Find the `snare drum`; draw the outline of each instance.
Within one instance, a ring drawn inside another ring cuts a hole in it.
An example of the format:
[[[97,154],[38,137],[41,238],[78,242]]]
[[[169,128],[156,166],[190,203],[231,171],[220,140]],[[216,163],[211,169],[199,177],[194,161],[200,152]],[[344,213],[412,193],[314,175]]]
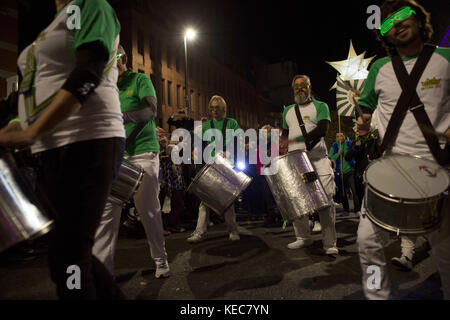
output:
[[[20,171],[12,155],[8,152],[0,148],[0,252],[16,244],[25,240],[31,240],[48,232],[53,226],[53,221],[47,216],[31,188]]]
[[[220,155],[216,155],[213,159],[211,164],[205,165],[197,174],[189,186],[187,191],[194,194],[210,208],[219,214],[223,214],[234,202],[239,195],[248,187],[252,179],[242,172],[236,172],[230,163]]]
[[[448,195],[448,189],[450,180],[448,171],[433,161],[407,155],[388,155],[376,160],[369,164],[364,174],[365,188],[364,206],[370,220],[377,225],[387,230],[400,234],[420,235],[431,231],[437,228],[442,220],[442,207],[444,198]]]
[[[263,172],[282,215],[285,220],[291,221],[320,210],[328,208],[331,206],[329,197],[326,193],[318,176],[306,153],[300,150],[295,150],[284,155],[274,158],[269,165],[265,166]]]
[[[138,189],[142,181],[144,174],[145,173],[143,169],[133,164],[129,160],[124,159],[119,170],[118,177],[113,181],[110,194],[108,198],[109,201],[120,206],[124,206],[131,200],[135,193]]]

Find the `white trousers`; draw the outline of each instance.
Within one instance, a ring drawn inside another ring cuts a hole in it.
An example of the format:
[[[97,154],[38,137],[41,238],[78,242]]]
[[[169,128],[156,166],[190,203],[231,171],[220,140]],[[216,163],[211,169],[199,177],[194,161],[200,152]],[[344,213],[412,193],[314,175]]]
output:
[[[159,191],[158,181],[159,169],[159,157],[157,153],[150,152],[133,156],[127,158],[130,162],[144,169],[145,173],[141,184],[134,196],[134,200],[135,206],[144,227],[150,249],[150,253],[155,262],[158,263],[167,260],[167,254],[165,248],[165,242],[161,214],[160,205],[158,197]],[[93,253],[99,260],[103,262],[112,275],[114,275],[114,257],[120,224],[121,207],[108,201],[101,219],[101,221],[96,233]]]
[[[319,211],[319,218],[322,229],[322,236],[323,246],[325,250],[336,246],[337,235],[335,229],[336,211],[332,200],[335,193],[335,187],[334,176],[329,159],[327,158],[320,159],[322,160],[311,162],[315,168],[323,187],[329,198],[331,205],[331,207],[327,209]],[[305,215],[293,221],[293,226],[297,240],[307,240],[311,238],[311,234],[309,224],[309,219],[308,215]]]
[[[369,299],[377,300],[388,299],[391,292],[389,276],[387,272],[387,265],[384,253],[384,247],[389,240],[390,236],[389,232],[372,223],[366,215],[366,209],[362,208],[357,238],[361,268],[362,268],[362,283],[365,296]],[[450,299],[450,197],[448,195],[442,208],[444,215],[443,222],[439,229],[425,236],[428,240],[432,248],[432,255],[437,265],[440,274],[444,299]]]
[[[212,210],[203,203],[205,202],[201,202],[199,207],[199,211],[196,229],[194,230],[198,233],[203,234],[207,231],[207,225],[209,220],[210,210]],[[224,217],[227,227],[229,233],[238,233],[238,226],[236,222],[236,217],[234,207],[234,202],[224,214]]]

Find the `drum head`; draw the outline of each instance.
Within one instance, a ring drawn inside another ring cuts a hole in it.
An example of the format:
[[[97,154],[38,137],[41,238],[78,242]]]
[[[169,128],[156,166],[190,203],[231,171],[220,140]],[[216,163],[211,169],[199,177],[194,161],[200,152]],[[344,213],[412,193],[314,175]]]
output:
[[[389,155],[381,158],[371,163],[364,174],[365,181],[372,187],[378,191],[391,197],[403,199],[422,199],[437,196],[447,190],[450,181],[449,176],[447,171],[436,163],[426,159],[405,155]]]

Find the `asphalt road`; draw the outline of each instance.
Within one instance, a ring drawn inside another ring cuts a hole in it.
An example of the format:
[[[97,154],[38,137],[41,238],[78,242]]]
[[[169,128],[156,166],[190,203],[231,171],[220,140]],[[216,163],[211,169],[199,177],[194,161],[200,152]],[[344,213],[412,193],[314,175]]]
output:
[[[354,216],[337,219],[336,225],[340,255],[336,257],[330,257],[323,254],[320,233],[313,235],[314,243],[310,248],[291,250],[285,246],[294,239],[294,231],[290,224],[283,230],[280,224],[270,227],[262,227],[262,221],[247,221],[240,219],[239,224],[247,231],[238,242],[230,242],[224,223],[209,227],[207,237],[202,243],[190,244],[185,241],[192,230],[167,236],[166,244],[171,272],[171,277],[157,280],[154,276],[155,267],[151,259],[146,239],[142,238],[138,239],[120,236],[116,256],[116,279],[128,299],[135,300],[336,300],[363,300],[361,281],[361,272],[356,243],[356,232],[359,219]],[[49,277],[46,252],[30,256],[19,254],[13,250],[0,255],[0,300],[56,300],[55,288]],[[425,243],[417,248],[414,269],[410,272],[399,271],[395,266],[389,266],[394,296],[400,299],[426,299],[437,300],[442,299],[439,276],[435,265],[430,256]],[[400,241],[393,237],[386,249],[386,256],[388,260],[400,254]]]

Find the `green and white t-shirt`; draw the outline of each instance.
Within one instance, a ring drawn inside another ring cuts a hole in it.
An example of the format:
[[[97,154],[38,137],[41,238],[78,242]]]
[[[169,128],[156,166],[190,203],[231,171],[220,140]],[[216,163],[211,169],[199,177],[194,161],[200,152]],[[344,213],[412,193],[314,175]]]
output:
[[[425,108],[427,114],[435,130],[439,132],[445,132],[450,126],[450,48],[436,48],[419,81],[416,91]],[[394,71],[391,57],[385,57],[374,62],[370,69],[363,92],[358,102],[361,105],[376,111],[373,116],[378,128],[380,139],[384,137],[387,126],[402,90]],[[408,111],[394,144],[388,152],[414,155],[430,159],[434,159],[415,119],[411,111]],[[416,61],[418,56],[402,58],[406,69],[410,73]],[[445,139],[440,138],[442,148],[445,144]]]
[[[235,119],[231,118],[227,118],[226,130],[233,130],[233,135],[226,134],[226,136],[223,143],[223,147],[224,151],[226,151],[226,147],[227,145],[239,131],[237,131],[241,129],[238,123]],[[205,122],[202,126],[202,139],[204,139],[205,132],[206,132],[211,129],[211,121],[213,121],[214,127],[214,129],[216,129],[222,133],[223,126],[225,118],[219,121],[212,120]],[[214,141],[215,139],[211,136],[208,142],[209,143],[213,145],[214,145]],[[211,156],[215,156],[215,150],[212,150]]]
[[[95,139],[125,136],[117,86],[118,73],[116,55],[119,42],[120,24],[114,11],[106,0],[76,0],[71,2],[58,12],[52,23],[40,33],[36,40],[21,53],[18,59],[18,66],[27,84],[20,88],[29,88],[28,92],[21,92],[19,99],[19,116],[21,120],[22,127],[25,128],[37,118],[42,110],[46,108],[63,85],[74,68],[76,63],[75,50],[83,44],[99,40],[109,54],[109,60],[105,67],[101,81],[97,88],[89,95],[79,111],[58,124],[53,131],[36,142],[32,147],[33,153],[55,148],[76,142]],[[67,20],[74,21],[72,15],[77,11],[69,10],[73,4],[80,8],[80,28],[71,30],[67,27]]]
[[[118,81],[119,94],[122,112],[136,111],[142,108],[140,104],[142,99],[147,96],[157,98],[154,87],[149,77],[144,74],[133,72],[129,69]],[[154,152],[159,153],[160,149],[157,140],[157,134],[155,121],[151,119],[137,135],[133,143],[130,144],[126,151],[125,156],[131,156],[149,152]],[[136,123],[125,123],[126,137],[128,138],[138,124]]]
[[[328,105],[326,103],[313,99],[310,103],[305,105],[300,105],[300,112],[305,126],[306,132],[310,132],[317,127],[317,123],[321,120],[326,120],[331,121]],[[283,129],[289,129],[289,139],[295,139],[296,143],[289,143],[288,151],[301,150],[306,151],[306,146],[302,132],[299,125],[295,110],[295,103],[285,108],[283,115]],[[328,151],[324,139],[322,138],[307,155],[312,162],[328,156]]]

